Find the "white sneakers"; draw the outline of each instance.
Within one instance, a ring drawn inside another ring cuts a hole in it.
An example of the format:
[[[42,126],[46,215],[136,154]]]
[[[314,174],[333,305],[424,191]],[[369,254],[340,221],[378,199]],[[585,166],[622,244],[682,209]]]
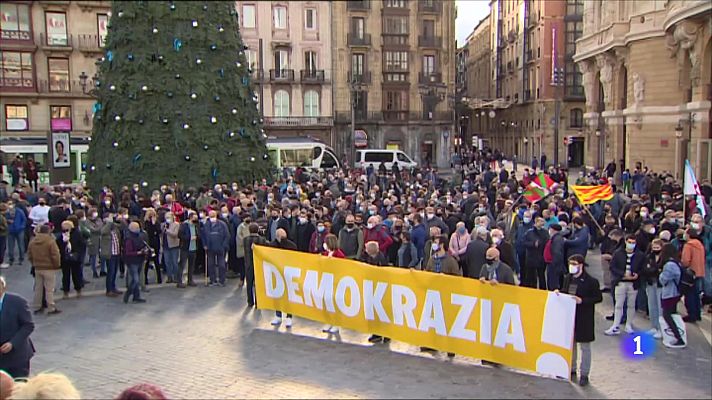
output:
[[[291,328],[292,326],[292,318],[288,317],[286,318],[285,319],[285,327],[287,328]]]
[[[271,321],[271,325],[276,326],[277,326],[281,325],[282,321],[282,318],[280,317],[276,317]]]
[[[633,328],[632,324],[626,324],[625,327],[625,332],[629,334],[632,334],[634,332],[634,328]]]
[[[7,269],[11,266],[7,263],[4,263],[0,264],[0,269]]]
[[[615,336],[620,334],[620,328],[617,326],[613,326],[603,332],[605,335],[610,336]]]
[[[656,339],[660,339],[662,338],[662,334],[660,330],[653,328],[646,332],[651,335]]]

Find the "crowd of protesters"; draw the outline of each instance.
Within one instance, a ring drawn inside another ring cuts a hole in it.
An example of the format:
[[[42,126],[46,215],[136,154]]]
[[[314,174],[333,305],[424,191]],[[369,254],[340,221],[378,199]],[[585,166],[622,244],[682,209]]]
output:
[[[36,280],[33,311],[58,314],[53,295],[55,271],[61,270],[63,296],[81,295],[86,273],[106,281],[106,296],[141,303],[148,284],[174,284],[183,290],[204,281],[209,287],[224,287],[229,279],[246,288],[248,306],[255,306],[252,245],[269,244],[281,248],[361,261],[372,265],[411,268],[475,279],[492,284],[508,284],[569,293],[577,299],[575,338],[581,355],[579,383],[588,384],[594,328],[594,307],[608,291],[616,305],[607,336],[633,330],[632,319],[636,310],[649,314],[651,335],[662,337],[659,316],[672,328],[678,301],[684,297],[687,323],[700,321],[703,301],[712,295],[712,228],[693,200],[683,196],[681,185],[672,176],[637,165],[632,174],[613,162],[601,171],[580,172],[576,184],[587,185],[611,183],[615,193],[612,199],[583,208],[569,190],[567,169],[548,164],[544,154],[525,167],[520,177],[502,152],[487,150],[459,153],[447,175],[434,169],[401,170],[398,166],[370,165],[364,169],[316,171],[284,169],[275,180],[262,179],[250,185],[217,184],[198,187],[165,186],[147,194],[138,184],[119,188],[105,187],[91,194],[80,186],[40,187],[38,192],[28,185],[0,186],[0,261],[4,269],[24,260],[25,248]],[[556,183],[548,196],[531,203],[521,194],[541,170]],[[587,273],[588,251],[600,247],[604,282],[599,282]],[[278,311],[271,324],[291,327],[293,318]],[[682,293],[680,282],[688,268],[694,275],[694,285]],[[708,205],[712,187],[704,181],[701,188]],[[673,329],[677,348],[686,345],[677,329]],[[370,343],[387,343],[389,339],[372,334]],[[127,277],[125,290],[118,290],[117,277]],[[336,333],[339,328],[329,325],[323,332]]]

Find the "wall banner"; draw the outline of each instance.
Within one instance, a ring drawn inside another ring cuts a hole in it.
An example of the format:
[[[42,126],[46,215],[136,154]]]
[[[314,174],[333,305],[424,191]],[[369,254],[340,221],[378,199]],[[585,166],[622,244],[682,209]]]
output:
[[[572,296],[516,286],[483,284],[477,280],[402,268],[376,267],[354,261],[261,246],[253,248],[257,304],[260,309],[279,310],[312,320],[335,325],[365,333],[376,334],[407,343],[494,362],[550,376],[569,378],[572,352],[575,311],[575,301]]]

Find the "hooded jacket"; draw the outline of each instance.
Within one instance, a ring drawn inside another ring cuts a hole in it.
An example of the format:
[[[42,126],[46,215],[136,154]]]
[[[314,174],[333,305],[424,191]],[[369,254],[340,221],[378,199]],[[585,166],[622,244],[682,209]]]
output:
[[[683,265],[690,268],[694,271],[697,278],[703,278],[705,271],[705,252],[704,247],[700,240],[692,238],[690,238],[683,247],[681,260]]]
[[[61,259],[59,248],[53,236],[49,234],[37,233],[35,237],[30,242],[28,248],[28,259],[35,270],[56,270],[60,269]]]

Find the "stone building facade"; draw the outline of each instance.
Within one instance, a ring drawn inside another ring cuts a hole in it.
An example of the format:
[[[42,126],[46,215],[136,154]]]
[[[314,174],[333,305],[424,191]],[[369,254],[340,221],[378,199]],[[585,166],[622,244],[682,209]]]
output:
[[[102,57],[104,40],[111,8],[110,1],[4,1],[0,6],[0,64],[0,114],[0,147],[5,163],[19,154],[40,161],[40,171],[46,171],[49,161],[46,157],[49,132],[69,133],[71,142],[71,173],[67,170],[67,179],[77,180],[83,177],[85,155],[91,133],[94,101],[89,94],[93,87],[97,60]],[[40,177],[44,180],[45,174],[41,172]]]
[[[624,166],[632,169],[639,163],[658,171],[669,171],[681,177],[685,158],[690,159],[699,180],[712,178],[712,130],[710,124],[712,53],[711,33],[712,27],[712,3],[704,0],[671,0],[667,1],[585,1],[584,18],[584,35],[578,40],[575,60],[583,73],[583,80],[586,94],[585,133],[587,140],[586,165],[602,165],[611,161]]]
[[[365,0],[331,2],[333,34],[333,74],[336,148],[347,159],[354,144],[352,133],[352,110],[358,139],[356,144],[371,148],[389,148],[402,150],[419,163],[445,167],[450,165],[454,129],[455,57],[455,6],[453,1],[421,0]]]

